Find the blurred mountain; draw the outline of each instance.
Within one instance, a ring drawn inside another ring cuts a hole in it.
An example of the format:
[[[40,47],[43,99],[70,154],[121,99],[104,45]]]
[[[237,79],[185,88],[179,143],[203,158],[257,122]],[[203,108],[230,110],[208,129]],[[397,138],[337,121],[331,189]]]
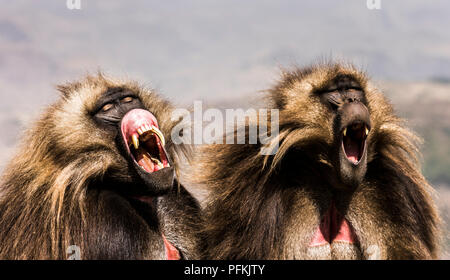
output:
[[[450,187],[450,83],[423,82],[405,83],[391,83],[385,83],[384,91],[390,97],[400,116],[406,118],[410,127],[417,131],[424,140],[422,147],[423,155],[423,163],[424,173],[429,180],[435,184],[442,183],[446,184]]]

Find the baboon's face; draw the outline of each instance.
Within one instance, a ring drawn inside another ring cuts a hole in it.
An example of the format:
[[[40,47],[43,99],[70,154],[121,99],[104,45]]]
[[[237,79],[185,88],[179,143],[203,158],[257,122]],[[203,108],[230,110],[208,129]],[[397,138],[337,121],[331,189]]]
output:
[[[102,179],[102,184],[97,184],[116,191],[129,198],[144,198],[164,194],[173,187],[174,169],[168,147],[172,144],[163,137],[169,133],[173,124],[170,118],[171,106],[154,93],[133,83],[109,80],[102,77],[79,84],[75,83],[62,88],[64,95],[62,100],[56,104],[46,125],[48,129],[47,135],[49,139],[55,139],[52,149],[48,154],[53,155],[55,161],[65,165],[69,162],[79,160],[83,155],[96,154],[95,164],[103,170],[105,174],[98,174],[98,178]]]
[[[371,128],[370,119],[370,114],[367,105],[365,94],[360,84],[349,76],[344,75],[335,77],[331,87],[325,89],[319,93],[322,102],[327,105],[333,116],[333,132],[334,137],[333,146],[331,157],[337,167],[340,178],[344,184],[354,186],[358,185],[365,175],[367,168],[367,155],[368,151],[367,138]]]
[[[280,114],[283,121],[288,127],[294,125],[294,132],[299,141],[291,146],[302,151],[302,156],[308,156],[313,161],[325,162],[334,169],[339,185],[346,188],[353,188],[361,182],[366,173],[368,160],[370,156],[369,134],[371,130],[371,119],[369,102],[365,91],[367,84],[364,76],[354,70],[337,67],[331,67],[303,73],[293,78],[283,87],[277,91],[283,94],[275,95],[275,100],[281,108]]]
[[[140,179],[144,181],[146,188],[137,188],[133,190],[121,190],[129,193],[134,192],[133,195],[153,195],[163,193],[172,187],[173,183],[173,170],[170,166],[168,154],[165,149],[165,140],[162,132],[160,131],[157,118],[149,111],[145,107],[139,98],[137,94],[130,90],[119,88],[112,88],[106,92],[96,105],[94,117],[95,121],[104,129],[111,132],[111,134],[116,135],[116,143],[121,154],[128,162],[132,170]]]

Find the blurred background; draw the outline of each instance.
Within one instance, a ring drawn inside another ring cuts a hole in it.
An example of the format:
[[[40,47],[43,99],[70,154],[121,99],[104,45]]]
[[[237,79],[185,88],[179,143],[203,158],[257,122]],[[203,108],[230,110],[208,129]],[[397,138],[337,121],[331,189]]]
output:
[[[206,0],[134,1],[90,0],[70,1],[60,0],[44,1],[0,0],[0,142],[0,172],[10,158],[23,129],[50,103],[58,97],[54,86],[100,69],[112,76],[127,76],[156,89],[181,107],[192,105],[192,100],[203,100],[208,103],[239,107],[272,85],[279,76],[280,68],[309,64],[322,59],[345,59],[366,70],[391,100],[399,115],[408,119],[410,126],[419,132],[424,139],[423,152],[423,172],[436,189],[436,199],[445,222],[443,248],[443,258],[450,259],[450,16],[450,2],[446,0],[379,0],[368,6],[366,0],[311,0],[307,1],[267,0],[242,1],[230,0],[210,1]]]

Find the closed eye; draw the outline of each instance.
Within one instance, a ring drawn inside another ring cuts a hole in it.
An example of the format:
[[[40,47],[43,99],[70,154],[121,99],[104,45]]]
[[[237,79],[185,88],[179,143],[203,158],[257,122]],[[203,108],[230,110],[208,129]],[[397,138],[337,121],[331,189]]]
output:
[[[101,109],[101,111],[105,112],[110,110],[114,105],[112,103],[108,103],[104,105],[103,106]]]
[[[127,103],[132,102],[135,98],[131,96],[128,96],[121,99],[122,104],[123,103]]]
[[[327,103],[333,105],[334,107],[338,107],[342,104],[343,100],[342,101],[342,96],[339,92],[335,91],[331,92],[328,92],[321,95],[321,98],[324,103]]]
[[[344,90],[347,92],[362,92],[362,89],[358,87],[351,87]]]

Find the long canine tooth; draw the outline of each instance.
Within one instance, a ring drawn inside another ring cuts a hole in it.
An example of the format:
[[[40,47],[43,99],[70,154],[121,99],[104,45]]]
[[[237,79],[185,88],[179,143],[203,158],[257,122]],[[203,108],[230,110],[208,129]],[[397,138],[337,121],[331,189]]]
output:
[[[156,158],[150,157],[153,162],[156,163],[159,168],[164,168],[163,164],[159,161],[160,160]]]
[[[161,141],[163,146],[165,145],[165,141],[164,137],[162,133],[159,129],[152,125],[151,130],[153,132],[159,137]]]
[[[369,133],[369,131],[367,127],[366,126],[365,131],[366,137]]]
[[[132,137],[132,141],[135,149],[137,150],[139,146],[139,140],[137,135],[135,134],[133,134]]]
[[[344,127],[343,135],[346,136],[347,130],[347,126],[345,129]]]

